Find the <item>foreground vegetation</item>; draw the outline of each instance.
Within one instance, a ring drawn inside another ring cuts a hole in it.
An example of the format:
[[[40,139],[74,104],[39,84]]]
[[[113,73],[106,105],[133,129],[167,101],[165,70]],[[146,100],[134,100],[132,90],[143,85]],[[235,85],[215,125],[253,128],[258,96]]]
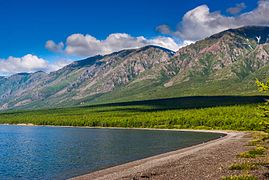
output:
[[[248,145],[250,149],[248,151],[240,153],[237,157],[236,162],[229,167],[229,170],[236,174],[236,175],[231,176],[223,177],[223,180],[248,180],[263,179],[267,179],[269,178],[269,174],[268,170],[269,166],[269,152],[268,148],[269,144],[269,133],[261,132],[252,132],[252,139],[248,144]]]
[[[109,127],[153,128],[174,128],[211,129],[247,130],[264,130],[264,121],[267,119],[258,115],[263,111],[257,107],[262,98],[260,97],[192,97],[188,99],[172,99],[149,101],[132,102],[82,107],[69,108],[26,111],[16,111],[0,112],[0,123],[3,124],[7,123],[11,124],[30,123],[37,125],[73,126]]]
[[[257,180],[259,179],[254,176],[248,175],[241,175],[239,176],[235,176],[225,177],[224,176],[222,180]]]

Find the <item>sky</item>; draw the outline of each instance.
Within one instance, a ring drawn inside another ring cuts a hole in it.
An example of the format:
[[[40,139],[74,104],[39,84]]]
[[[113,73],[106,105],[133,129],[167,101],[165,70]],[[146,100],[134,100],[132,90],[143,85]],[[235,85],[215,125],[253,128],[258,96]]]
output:
[[[176,51],[181,47],[202,39],[218,32],[231,28],[235,28],[248,25],[269,25],[269,0],[166,0],[84,0],[0,0],[0,75],[10,75],[14,73],[25,72],[32,72],[40,70],[48,72],[54,71],[64,66],[73,61],[100,54],[103,55],[124,49],[137,48],[148,45],[158,45]]]

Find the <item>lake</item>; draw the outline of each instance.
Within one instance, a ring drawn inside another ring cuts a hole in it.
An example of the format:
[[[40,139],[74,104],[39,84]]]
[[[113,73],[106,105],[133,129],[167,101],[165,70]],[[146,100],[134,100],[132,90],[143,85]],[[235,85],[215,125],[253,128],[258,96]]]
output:
[[[73,128],[57,127],[27,126],[18,126],[0,125],[0,179],[64,179],[73,177],[113,166],[144,158],[163,153],[205,142],[214,139],[218,138],[224,134],[194,132],[169,131],[149,130],[112,129]]]

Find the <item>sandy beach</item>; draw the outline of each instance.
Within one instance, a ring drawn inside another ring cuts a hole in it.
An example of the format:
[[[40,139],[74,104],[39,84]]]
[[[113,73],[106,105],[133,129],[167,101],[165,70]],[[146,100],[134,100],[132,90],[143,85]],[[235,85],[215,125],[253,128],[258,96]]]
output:
[[[243,132],[208,131],[203,132],[207,132],[226,133],[226,136],[209,142],[171,152],[136,161],[125,164],[102,170],[81,176],[73,178],[75,180],[94,179],[101,180],[130,179],[180,179],[184,180],[195,179],[220,179],[224,176],[231,175],[231,173],[235,174],[237,173],[228,171],[228,167],[234,162],[236,161],[236,155],[243,151],[248,150],[249,147],[245,146],[250,139],[249,133]]]

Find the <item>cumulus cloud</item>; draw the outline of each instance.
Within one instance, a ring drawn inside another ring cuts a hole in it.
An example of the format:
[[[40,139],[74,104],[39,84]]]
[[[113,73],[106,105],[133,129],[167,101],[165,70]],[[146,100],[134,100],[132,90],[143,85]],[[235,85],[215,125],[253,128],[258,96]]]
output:
[[[244,3],[239,3],[238,5],[237,3],[235,7],[228,8],[227,11],[229,13],[233,15],[240,14],[238,13],[242,12],[242,9],[243,11],[246,7],[246,4]]]
[[[163,25],[159,25],[156,29],[156,31],[160,32],[164,34],[170,34],[171,32],[171,30],[169,26],[164,24]]]
[[[218,12],[210,12],[208,5],[202,5],[195,8],[189,11],[184,15],[182,20],[179,24],[176,31],[168,34],[173,35],[185,40],[192,40],[194,41],[202,39],[216,33],[232,28],[237,28],[243,26],[248,26],[252,25],[263,26],[269,25],[269,0],[260,0],[258,3],[258,7],[249,12],[244,13],[238,16],[225,16]],[[160,27],[165,27],[171,29],[167,25],[163,25]],[[158,30],[161,32],[163,31]]]
[[[73,34],[67,37],[65,44],[60,43],[56,43],[51,40],[47,41],[45,47],[50,50],[54,52],[64,52],[65,54],[85,57],[87,56],[102,55],[107,54],[125,49],[129,49],[142,47],[148,45],[155,45],[170,49],[176,51],[183,45],[181,43],[177,43],[174,39],[170,37],[166,37],[162,36],[150,39],[148,39],[143,36],[134,37],[128,34],[124,33],[116,33],[110,34],[105,40],[100,40],[88,34],[85,35],[77,33],[79,34]]]
[[[43,59],[31,54],[28,54],[22,57],[15,57],[11,56],[6,59],[0,59],[0,74],[3,75],[10,75],[15,73],[28,72],[43,71],[48,72],[52,71],[57,70],[65,65],[66,65],[71,62],[67,60],[62,60],[54,62],[55,63],[50,63],[47,61]]]
[[[49,50],[53,52],[62,52],[62,50],[64,47],[64,46],[63,42],[61,42],[57,44],[53,41],[50,40],[46,42],[45,47]]]
[[[61,59],[51,62],[49,62],[47,67],[46,67],[44,71],[47,72],[51,72],[56,71],[73,62],[72,60],[68,59]]]

